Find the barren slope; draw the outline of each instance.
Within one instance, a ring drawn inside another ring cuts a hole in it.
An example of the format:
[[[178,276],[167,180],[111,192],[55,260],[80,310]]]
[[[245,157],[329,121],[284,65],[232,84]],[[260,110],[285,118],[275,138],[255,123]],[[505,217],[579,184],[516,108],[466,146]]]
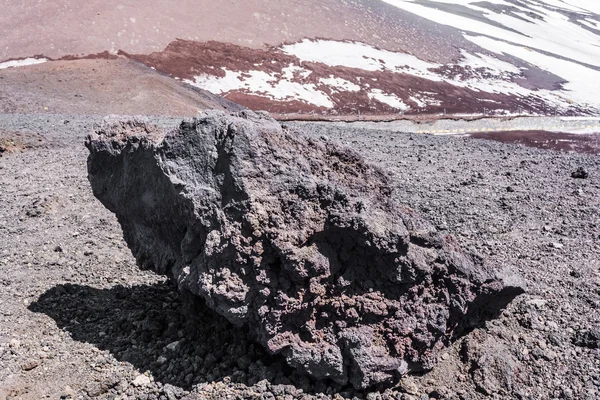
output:
[[[102,115],[109,114],[184,115],[194,115],[198,110],[208,108],[236,110],[239,106],[211,93],[181,83],[162,75],[143,65],[129,60],[85,59],[87,60],[61,61],[32,65],[26,67],[0,69],[0,113],[43,113],[88,114]]]
[[[0,59],[21,58],[41,54],[54,58],[70,55],[80,55],[100,52],[107,50],[115,52],[121,49],[128,52],[145,53],[162,50],[167,44],[178,38],[197,41],[216,40],[256,48],[301,40],[306,37],[321,37],[339,40],[356,40],[392,50],[418,52],[428,59],[447,60],[457,52],[453,46],[462,38],[451,30],[428,22],[380,1],[336,0],[309,1],[243,0],[214,1],[208,0],[183,0],[175,3],[166,0],[132,1],[110,0],[99,2],[82,2],[75,0],[47,1],[27,0],[19,2],[0,0]]]
[[[185,0],[173,7],[170,2],[155,0],[125,5],[113,0],[107,2],[78,4],[71,0],[10,3],[6,0],[0,18],[0,69],[23,61],[10,59],[30,57],[25,63],[37,63],[61,57],[103,53],[105,57],[113,57],[122,49],[122,55],[142,61],[175,78],[186,79],[190,84],[220,94],[251,108],[286,113],[352,114],[449,113],[501,114],[520,113],[580,115],[600,113],[600,101],[597,95],[600,78],[600,16],[594,2],[579,0],[400,0],[280,2],[264,0],[218,2]]]

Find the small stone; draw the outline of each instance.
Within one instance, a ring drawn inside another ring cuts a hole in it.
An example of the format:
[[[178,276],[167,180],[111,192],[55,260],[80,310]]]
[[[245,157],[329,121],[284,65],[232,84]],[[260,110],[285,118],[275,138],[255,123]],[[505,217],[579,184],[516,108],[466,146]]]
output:
[[[158,357],[156,362],[161,365],[166,363],[167,362],[167,358],[163,356],[160,356]]]
[[[558,357],[557,353],[551,350],[546,350],[542,353],[542,357],[547,360],[549,361],[553,361],[554,360]]]
[[[547,301],[542,299],[533,299],[527,302],[528,306],[529,305],[535,306],[535,308],[540,309],[544,307],[547,303]]]
[[[261,380],[255,385],[255,389],[260,393],[263,393],[268,391],[269,387],[269,382],[266,380]],[[323,390],[324,392],[324,389]]]
[[[442,360],[448,360],[450,357],[451,356],[447,353],[443,353],[441,356]]]
[[[60,399],[63,400],[68,400],[75,399],[77,394],[76,393],[71,387],[67,385],[67,386],[64,387],[60,395]]]
[[[557,242],[553,242],[552,245],[552,247],[557,249],[561,249],[565,246],[562,244]]]
[[[25,363],[21,365],[21,369],[25,371],[30,371],[38,367],[39,366],[39,362],[35,360],[29,360],[25,362]]]
[[[171,343],[164,347],[168,350],[171,351],[176,351],[178,349],[180,342],[181,341],[176,341]]]
[[[105,385],[99,382],[92,382],[85,389],[88,395],[89,396],[93,398],[94,397],[98,397],[108,392],[109,388]]]
[[[570,400],[574,398],[573,396],[573,392],[571,389],[567,388],[562,388],[562,394],[564,399],[566,400]]]
[[[538,341],[538,346],[543,350],[547,349],[547,345],[545,341],[541,340]]]
[[[600,348],[600,327],[594,327],[588,330],[582,330],[577,332],[573,340],[573,344],[577,346],[590,348],[592,349],[596,349]]]
[[[139,374],[132,382],[133,386],[140,387],[144,387],[150,385],[151,381],[151,379],[147,376],[143,374]]]
[[[403,377],[400,383],[400,386],[403,391],[409,394],[413,395],[417,395],[419,391],[419,389],[416,383],[412,377]]]
[[[589,174],[586,169],[582,167],[578,167],[576,171],[572,172],[571,177],[577,179],[587,179],[589,176]]]
[[[9,347],[13,349],[19,349],[20,347],[20,341],[16,339],[12,339],[9,343]]]
[[[562,337],[557,333],[555,332],[553,332],[548,335],[548,340],[552,345],[557,346],[562,346],[562,345],[564,341]]]
[[[381,394],[377,392],[370,392],[372,393],[368,393],[366,399],[369,400],[381,400]]]

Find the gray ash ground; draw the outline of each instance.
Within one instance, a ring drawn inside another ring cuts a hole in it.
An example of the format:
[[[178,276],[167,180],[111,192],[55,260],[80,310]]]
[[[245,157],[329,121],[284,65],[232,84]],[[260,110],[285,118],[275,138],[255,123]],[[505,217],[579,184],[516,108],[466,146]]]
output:
[[[565,153],[467,138],[428,136],[297,124],[313,135],[323,135],[356,149],[369,161],[383,166],[397,181],[399,200],[431,219],[439,228],[454,234],[463,246],[505,265],[513,266],[526,280],[530,291],[513,302],[500,318],[466,335],[443,353],[436,369],[424,375],[407,377],[396,387],[363,394],[328,382],[315,382],[294,374],[279,357],[270,357],[261,347],[247,340],[244,330],[235,328],[200,304],[194,306],[195,319],[184,318],[190,307],[162,277],[138,270],[122,238],[116,218],[94,198],[86,178],[86,151],[82,142],[98,118],[77,116],[21,115],[0,115],[0,132],[4,137],[20,133],[19,141],[31,141],[0,156],[0,399],[21,399],[207,399],[259,398],[284,400],[321,398],[414,399],[444,398],[453,399],[591,399],[600,397],[600,157],[592,155]],[[581,167],[589,173],[585,180],[571,177]]]

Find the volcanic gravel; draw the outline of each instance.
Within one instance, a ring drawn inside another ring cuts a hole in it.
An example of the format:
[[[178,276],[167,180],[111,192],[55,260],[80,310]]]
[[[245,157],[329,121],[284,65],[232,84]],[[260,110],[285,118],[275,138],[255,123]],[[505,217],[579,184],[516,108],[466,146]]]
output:
[[[397,198],[434,222],[437,228],[453,234],[462,246],[518,271],[527,281],[528,293],[520,297],[497,319],[459,339],[441,355],[439,365],[429,374],[404,378],[396,387],[364,393],[329,382],[316,382],[294,373],[279,357],[269,356],[260,346],[249,341],[244,329],[236,328],[201,304],[183,300],[164,278],[139,270],[124,242],[116,218],[93,197],[86,175],[86,151],[82,142],[99,118],[61,115],[0,115],[0,143],[21,143],[0,153],[0,348],[0,399],[210,399],[256,398],[281,400],[322,398],[411,399],[447,398],[452,399],[507,398],[534,399],[591,399],[600,396],[600,162],[599,156],[565,153],[481,140],[299,124],[310,135],[323,136],[351,147],[389,172],[398,186]],[[580,167],[588,173],[586,178],[571,177]],[[195,318],[184,318],[192,308]]]

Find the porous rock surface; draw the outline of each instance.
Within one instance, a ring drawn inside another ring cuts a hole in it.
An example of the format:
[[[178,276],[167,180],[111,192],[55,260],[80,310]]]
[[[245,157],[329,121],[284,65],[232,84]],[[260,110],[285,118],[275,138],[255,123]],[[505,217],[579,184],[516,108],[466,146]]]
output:
[[[450,235],[442,235],[410,209],[397,203],[385,173],[365,163],[354,151],[334,145],[326,139],[306,139],[264,115],[245,111],[233,115],[209,110],[171,130],[158,129],[142,119],[109,119],[87,138],[89,179],[96,197],[119,218],[125,238],[140,267],[168,275],[177,282],[180,289],[202,297],[207,305],[237,325],[247,325],[252,336],[272,353],[282,353],[290,365],[319,379],[328,379],[362,388],[391,380],[408,372],[433,368],[439,350],[468,329],[495,315],[524,290],[521,280],[460,249]]]

